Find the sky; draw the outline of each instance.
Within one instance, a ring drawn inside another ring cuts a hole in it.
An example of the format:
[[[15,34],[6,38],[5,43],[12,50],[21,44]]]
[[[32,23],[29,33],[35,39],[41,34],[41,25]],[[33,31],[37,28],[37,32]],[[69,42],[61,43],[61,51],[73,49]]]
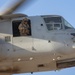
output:
[[[60,15],[64,17],[71,25],[75,27],[75,0],[34,0],[36,1],[31,4],[27,6],[29,7],[25,7],[24,5],[18,10],[14,12],[16,13],[21,13],[25,14],[29,16],[44,15]],[[33,75],[74,75],[75,73],[75,67],[71,68],[69,68],[57,71],[53,71],[41,72],[33,73]],[[8,2],[13,0],[0,0],[0,10],[3,10],[1,9],[5,6],[3,5],[10,3]],[[19,74],[22,75],[32,75],[30,73],[26,73],[24,74]]]

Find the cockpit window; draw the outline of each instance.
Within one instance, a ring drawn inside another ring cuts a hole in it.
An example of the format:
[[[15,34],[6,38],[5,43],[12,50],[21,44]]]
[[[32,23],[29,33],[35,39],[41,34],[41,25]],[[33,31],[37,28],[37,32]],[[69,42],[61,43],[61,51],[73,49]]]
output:
[[[61,17],[48,17],[46,18],[45,16],[44,20],[48,30],[58,30],[62,29],[62,21]]]
[[[73,28],[72,25],[65,20],[64,21],[64,25],[65,29],[72,29]]]
[[[45,23],[49,23],[52,22],[57,23],[61,23],[61,17],[46,17],[48,18],[44,18]]]
[[[66,21],[63,17],[56,17],[52,16],[54,17],[44,17],[44,21],[46,25],[48,30],[54,30],[67,29],[72,29],[73,28],[71,24]]]
[[[51,24],[46,24],[48,30],[53,30],[53,25]]]
[[[55,24],[54,25],[54,30],[60,30],[61,28],[61,24],[57,24],[59,23]]]
[[[54,23],[50,24],[46,24],[48,30],[58,30],[62,29],[61,26],[63,24],[59,23]]]

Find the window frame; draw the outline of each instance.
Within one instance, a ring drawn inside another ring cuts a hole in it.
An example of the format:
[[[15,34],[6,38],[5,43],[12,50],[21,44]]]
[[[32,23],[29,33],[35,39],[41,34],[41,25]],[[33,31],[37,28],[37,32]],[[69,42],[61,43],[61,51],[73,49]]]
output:
[[[17,36],[14,30],[15,30],[13,27],[15,26],[16,28],[15,23],[13,26],[13,22],[20,22],[20,24],[23,19],[14,19],[13,21],[12,19],[12,33],[13,37],[22,37],[20,34],[20,33],[17,27],[17,30],[18,33]],[[28,35],[25,36],[31,36],[32,34],[31,27],[31,23],[30,19],[28,19],[28,23],[30,27],[29,31],[30,30],[29,32],[31,33]],[[19,25],[17,25],[18,28]],[[23,37],[25,37],[24,35]]]
[[[74,28],[68,21],[63,18],[63,25],[65,30],[68,29],[74,29]],[[64,27],[68,25],[65,25],[65,24],[66,21],[69,25],[69,27],[67,28]]]
[[[46,27],[47,27],[48,31],[55,30],[62,30],[63,29],[62,24],[63,23],[46,23]],[[50,30],[48,29],[47,24],[52,24],[53,29]],[[58,29],[54,29],[57,27],[54,27],[54,24],[59,24],[60,26],[60,28]]]

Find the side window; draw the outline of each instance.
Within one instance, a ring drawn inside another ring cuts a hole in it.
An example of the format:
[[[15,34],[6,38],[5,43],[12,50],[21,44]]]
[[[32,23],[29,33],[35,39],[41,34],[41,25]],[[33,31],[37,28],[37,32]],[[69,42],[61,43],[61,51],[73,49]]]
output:
[[[31,25],[30,20],[26,19],[28,20],[24,19],[22,20],[14,20],[12,23],[13,36],[13,37],[26,36],[31,36]]]
[[[54,24],[54,30],[60,30],[61,28],[61,24],[57,23],[58,24]]]
[[[62,21],[61,17],[56,17],[52,16],[54,17],[51,16],[49,17],[47,17],[43,18],[48,30],[58,30],[62,29]]]
[[[53,30],[53,24],[46,24],[48,30]]]
[[[48,30],[58,30],[62,29],[62,24],[60,23],[53,23],[51,24],[46,24]]]

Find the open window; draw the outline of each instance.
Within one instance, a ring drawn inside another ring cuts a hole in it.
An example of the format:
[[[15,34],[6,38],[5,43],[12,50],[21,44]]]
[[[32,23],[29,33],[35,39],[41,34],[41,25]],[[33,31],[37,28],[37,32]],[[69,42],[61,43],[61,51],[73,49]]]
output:
[[[23,20],[14,20],[13,22],[12,20],[12,25],[13,37],[26,36],[31,36],[31,23],[29,19],[27,22],[27,23],[29,27],[28,29],[29,33],[25,35],[21,35],[19,28],[19,24],[20,26]],[[24,34],[24,33],[23,32],[23,34]]]

